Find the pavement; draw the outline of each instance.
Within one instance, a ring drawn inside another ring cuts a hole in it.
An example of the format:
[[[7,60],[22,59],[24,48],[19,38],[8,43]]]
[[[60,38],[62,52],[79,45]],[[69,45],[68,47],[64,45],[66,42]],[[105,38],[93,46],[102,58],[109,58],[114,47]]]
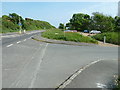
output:
[[[83,45],[79,46],[60,44],[51,43],[39,42],[35,40],[31,39],[31,37],[33,37],[37,34],[38,36],[40,32],[37,32],[33,34],[32,33],[21,36],[16,37],[2,38],[2,88],[57,88],[64,82],[72,75],[75,75],[76,71],[78,71],[82,69],[82,72],[75,76],[73,82],[78,82],[74,85],[70,80],[70,83],[65,85],[66,88],[72,87],[73,88],[77,87],[80,85],[82,85],[78,88],[86,87],[95,88],[102,88],[97,86],[99,85],[97,84],[101,83],[106,86],[106,82],[109,82],[110,77],[111,77],[117,74],[118,67],[116,61],[117,63],[118,57],[118,47],[106,47],[95,45]],[[102,81],[103,78],[103,83]]]

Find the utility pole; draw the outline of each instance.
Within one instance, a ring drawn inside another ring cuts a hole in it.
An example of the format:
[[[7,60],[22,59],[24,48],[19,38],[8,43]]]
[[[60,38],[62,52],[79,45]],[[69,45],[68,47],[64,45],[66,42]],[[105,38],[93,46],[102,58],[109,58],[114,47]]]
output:
[[[65,22],[64,24],[64,38],[65,36]]]
[[[21,34],[22,33],[21,30],[22,30],[21,25],[22,25],[20,19],[20,15],[19,18],[19,24],[18,22],[19,28],[19,33]]]

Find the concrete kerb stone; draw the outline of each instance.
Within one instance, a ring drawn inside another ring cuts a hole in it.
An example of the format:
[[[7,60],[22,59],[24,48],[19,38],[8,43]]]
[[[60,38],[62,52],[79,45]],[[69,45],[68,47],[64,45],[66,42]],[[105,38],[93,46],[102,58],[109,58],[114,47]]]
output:
[[[40,42],[50,43],[55,44],[59,44],[72,45],[81,46],[85,46],[96,45],[98,44],[87,43],[83,43],[77,42],[67,41],[55,40],[44,38],[39,35],[40,36],[37,35],[35,36],[33,36],[32,39]]]

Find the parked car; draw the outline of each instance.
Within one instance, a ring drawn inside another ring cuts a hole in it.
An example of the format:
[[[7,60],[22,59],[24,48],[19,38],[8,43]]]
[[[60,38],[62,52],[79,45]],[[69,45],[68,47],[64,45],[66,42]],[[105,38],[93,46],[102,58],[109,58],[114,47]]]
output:
[[[84,30],[84,33],[89,33],[89,30]]]
[[[72,30],[73,32],[77,32],[77,30]]]
[[[66,30],[63,32],[77,32],[77,30]]]
[[[91,33],[89,34],[96,34],[101,33],[101,31],[93,30],[89,32]]]

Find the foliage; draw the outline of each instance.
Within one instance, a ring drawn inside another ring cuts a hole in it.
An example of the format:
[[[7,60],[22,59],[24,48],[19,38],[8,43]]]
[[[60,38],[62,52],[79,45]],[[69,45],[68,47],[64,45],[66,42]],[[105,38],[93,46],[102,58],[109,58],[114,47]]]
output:
[[[69,29],[73,29],[74,31],[74,29],[79,31],[90,30],[100,30],[102,32],[118,32],[120,29],[120,17],[117,16],[114,18],[110,16],[108,16],[98,12],[94,12],[93,14],[92,12],[93,16],[90,16],[86,14],[81,13],[75,14],[74,13],[71,20],[70,18],[70,20],[67,24],[66,22],[66,27]]]
[[[114,31],[115,26],[115,22],[114,18],[113,18],[110,16],[102,15],[104,14],[100,13],[97,12],[92,14],[94,15],[91,17],[91,23],[90,27],[91,25],[90,29],[96,30],[100,30],[102,32],[110,32]]]
[[[116,32],[108,32],[106,33],[98,34],[94,36],[92,36],[92,38],[102,41],[104,40],[104,36],[106,36],[106,41],[107,43],[111,43],[119,45],[120,43],[118,39],[120,37],[118,37],[120,34],[120,33]]]
[[[70,29],[80,30],[81,31],[85,29],[88,29],[88,27],[90,23],[90,16],[86,14],[80,13],[76,14],[75,13],[72,17],[72,19],[70,19],[70,23],[67,23],[67,25],[68,25]]]
[[[65,28],[64,24],[60,23],[59,28],[60,29],[65,29]]]
[[[8,15],[3,15],[1,20],[0,21],[1,23],[2,21],[2,28],[1,32],[3,33],[10,32],[15,32],[19,31],[20,26],[19,25],[20,23],[23,25],[21,26],[24,31],[24,29],[27,30],[34,30],[47,29],[56,28],[50,24],[49,23],[45,21],[35,20],[29,18],[25,18],[25,20],[20,16],[15,13],[12,13],[10,14],[7,16]]]
[[[0,16],[0,33],[2,33],[2,18]]]
[[[81,42],[92,43],[96,43],[97,45],[98,42],[96,40],[89,37],[84,36],[79,34],[80,33],[76,33],[70,32],[72,33],[68,32],[70,33],[64,33],[64,32],[60,30],[55,29],[53,30],[47,30],[47,31],[42,33],[42,36],[47,38],[50,39],[54,39],[61,40],[70,41]]]
[[[119,31],[120,29],[120,17],[116,16],[115,19],[115,31]]]

